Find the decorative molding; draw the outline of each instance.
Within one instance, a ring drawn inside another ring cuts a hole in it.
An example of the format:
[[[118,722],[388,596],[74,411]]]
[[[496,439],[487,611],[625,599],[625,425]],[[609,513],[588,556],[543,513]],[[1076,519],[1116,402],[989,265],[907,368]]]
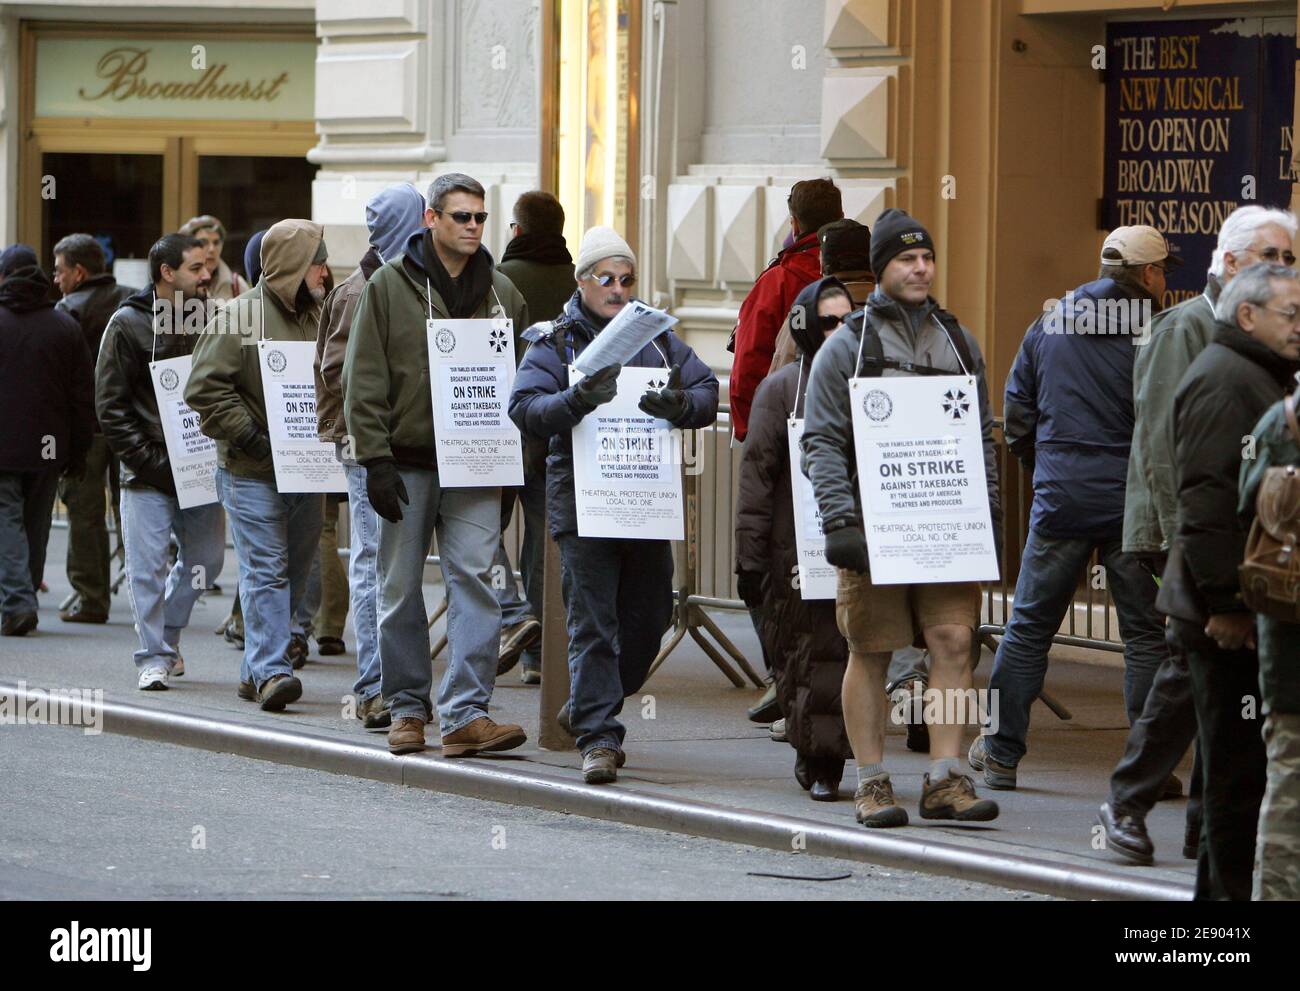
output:
[[[364,5],[352,0],[316,0],[316,15],[318,36],[324,38],[341,35],[375,35],[425,32],[426,14],[430,6],[427,0],[368,0]]]
[[[758,277],[759,217],[759,186],[715,186],[713,195],[714,239],[714,277],[720,282],[752,282]]]
[[[890,28],[891,0],[825,0],[825,29],[824,44],[829,49],[861,49],[882,48],[890,46]]]
[[[668,275],[672,279],[706,281],[711,279],[709,241],[709,212],[710,186],[694,184],[673,184],[668,187],[667,225],[668,229]]]
[[[401,42],[369,42],[323,46],[318,51],[316,65],[315,111],[321,131],[333,134],[351,134],[424,133],[422,109],[426,98],[419,83],[424,77],[424,46],[420,41]]]
[[[455,127],[457,131],[505,129],[524,130],[536,128],[538,121],[537,41],[538,13],[531,0],[458,0],[455,12],[455,47],[454,60],[456,79]]]
[[[890,100],[890,80],[895,70],[853,69],[827,76],[823,81],[823,92],[821,130],[823,157],[832,160],[878,161],[892,158],[889,146]]]
[[[870,227],[874,226],[879,216],[888,206],[887,196],[894,187],[892,182],[848,185],[843,183],[841,191],[845,217],[857,221]]]

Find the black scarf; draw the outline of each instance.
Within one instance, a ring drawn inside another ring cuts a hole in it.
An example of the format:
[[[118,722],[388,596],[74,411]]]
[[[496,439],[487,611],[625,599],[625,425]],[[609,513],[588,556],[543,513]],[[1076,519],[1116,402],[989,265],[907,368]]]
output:
[[[573,260],[563,235],[522,233],[509,241],[502,257],[502,262],[518,259],[536,262],[542,264],[572,264]]]
[[[16,313],[26,312],[53,307],[52,295],[53,285],[48,275],[38,266],[26,266],[15,269],[5,276],[0,284],[0,306],[4,306]]]
[[[431,229],[425,229],[423,236],[423,248],[425,272],[433,288],[445,303],[450,317],[454,319],[470,319],[474,317],[491,288],[493,271],[490,255],[481,247],[467,262],[458,279],[452,279],[435,250]]]

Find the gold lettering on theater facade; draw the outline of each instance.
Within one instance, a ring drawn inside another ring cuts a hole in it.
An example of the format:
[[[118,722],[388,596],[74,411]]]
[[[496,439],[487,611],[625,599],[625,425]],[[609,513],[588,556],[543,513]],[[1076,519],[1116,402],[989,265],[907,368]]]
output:
[[[150,48],[119,47],[106,52],[96,65],[96,77],[106,82],[103,89],[91,96],[83,86],[78,95],[89,102],[107,98],[118,103],[130,99],[155,100],[169,100],[275,101],[288,81],[288,72],[282,71],[277,77],[255,80],[225,81],[223,77],[229,66],[225,63],[212,64],[196,79],[186,82],[149,80],[145,76]]]

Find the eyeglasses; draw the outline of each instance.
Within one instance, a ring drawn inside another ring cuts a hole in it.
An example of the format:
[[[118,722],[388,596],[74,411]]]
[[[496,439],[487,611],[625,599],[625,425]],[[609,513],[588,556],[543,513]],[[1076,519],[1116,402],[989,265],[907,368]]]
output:
[[[613,285],[616,281],[624,288],[629,288],[635,285],[637,279],[635,274],[626,274],[621,277],[607,274],[599,276],[590,276],[590,278],[603,288],[607,288]]]
[[[824,332],[836,330],[843,321],[841,317],[830,315],[818,316],[818,322],[820,329]]]
[[[481,226],[485,224],[489,214],[484,211],[471,213],[467,211],[457,211],[449,213],[438,210],[437,213],[448,216],[456,223],[463,226],[469,224],[471,219]]]
[[[1275,247],[1269,247],[1262,251],[1252,248],[1243,249],[1247,253],[1254,254],[1265,262],[1273,264],[1282,263],[1289,267],[1295,267],[1297,256],[1290,250],[1282,251]]]
[[[1283,317],[1285,321],[1294,326],[1300,324],[1300,308],[1294,307],[1284,310],[1269,306],[1257,304],[1260,308],[1277,314]]]

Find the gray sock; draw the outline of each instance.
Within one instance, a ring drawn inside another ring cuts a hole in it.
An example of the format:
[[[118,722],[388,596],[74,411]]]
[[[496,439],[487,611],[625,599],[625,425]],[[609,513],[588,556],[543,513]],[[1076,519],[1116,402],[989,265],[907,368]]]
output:
[[[859,786],[868,781],[877,778],[883,777],[887,779],[888,775],[884,768],[883,761],[868,765],[857,765],[857,778]]]
[[[960,773],[960,762],[958,758],[943,758],[931,762],[929,774],[931,784],[937,783],[947,778],[950,771]]]

